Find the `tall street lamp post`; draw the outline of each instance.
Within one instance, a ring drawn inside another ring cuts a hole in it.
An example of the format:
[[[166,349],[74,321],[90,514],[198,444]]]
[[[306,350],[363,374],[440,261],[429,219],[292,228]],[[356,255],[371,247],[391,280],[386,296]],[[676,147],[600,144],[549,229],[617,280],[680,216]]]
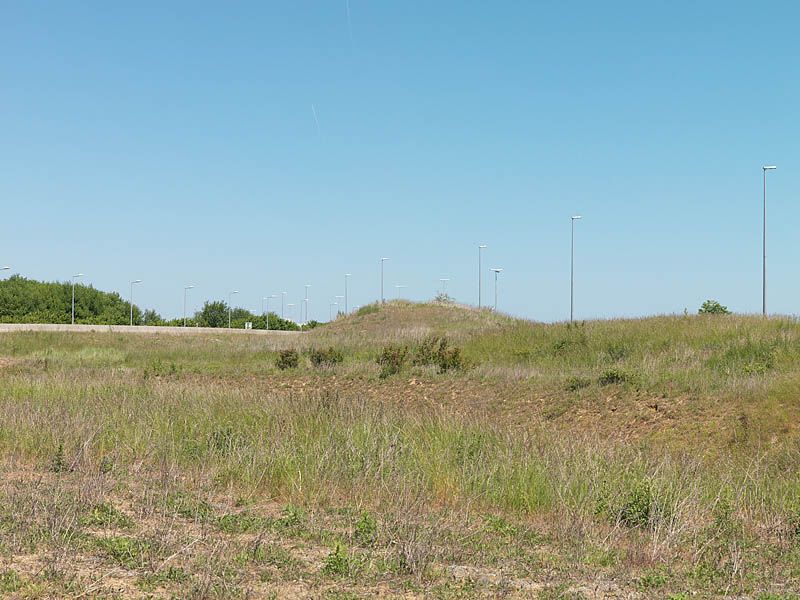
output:
[[[142,280],[138,279],[130,282],[130,325],[133,326],[133,286],[136,284],[142,283]]]
[[[574,227],[575,221],[583,218],[579,215],[571,216],[571,253],[570,276],[570,322],[573,322],[574,312]]]
[[[84,273],[79,273],[72,276],[72,292],[71,315],[71,322],[74,326],[75,322],[75,287],[76,279],[84,276]]]
[[[763,176],[763,229],[762,270],[762,315],[767,316],[766,299],[766,288],[767,284],[766,265],[767,233],[767,171],[776,169],[776,166],[762,166]]]

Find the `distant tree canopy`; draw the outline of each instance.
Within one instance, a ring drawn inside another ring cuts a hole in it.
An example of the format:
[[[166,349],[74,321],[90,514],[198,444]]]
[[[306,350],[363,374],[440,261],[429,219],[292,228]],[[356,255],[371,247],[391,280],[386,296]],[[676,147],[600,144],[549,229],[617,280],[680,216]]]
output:
[[[15,275],[0,282],[0,323],[71,323],[72,282],[40,282]],[[98,324],[123,325],[130,323],[130,303],[115,292],[104,292],[82,284],[75,284],[75,322],[82,324]],[[300,330],[298,325],[271,312],[267,316],[254,314],[244,308],[233,308],[231,312],[231,327],[243,329],[246,322],[251,322],[254,329],[265,329],[269,320],[269,329],[280,330]],[[188,326],[228,327],[228,305],[223,301],[207,301],[195,315],[187,320]],[[163,326],[168,325],[176,326],[183,325],[183,318],[165,320],[154,310],[142,310],[134,304],[133,311],[133,322],[137,325]]]
[[[0,322],[39,323],[69,323],[71,319],[72,286],[70,282],[40,282],[15,275],[0,282]],[[78,283],[75,287],[75,323],[100,324],[127,324],[130,320],[130,304],[114,292],[103,292]],[[138,307],[134,306],[134,323],[141,324],[142,314]]]
[[[701,306],[698,312],[700,314],[730,314],[730,310],[725,306],[715,300],[709,299],[704,302]]]

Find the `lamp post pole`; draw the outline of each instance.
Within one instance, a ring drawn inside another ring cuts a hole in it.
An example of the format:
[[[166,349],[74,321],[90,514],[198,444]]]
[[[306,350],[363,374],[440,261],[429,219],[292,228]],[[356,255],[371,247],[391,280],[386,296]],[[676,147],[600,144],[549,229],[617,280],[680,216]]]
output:
[[[573,322],[574,312],[574,227],[575,221],[583,218],[579,215],[571,216],[571,252],[570,275],[570,322]]]
[[[482,305],[482,255],[482,250],[488,247],[486,244],[480,244],[478,247],[478,271],[479,275],[478,282],[478,308],[480,309]]]
[[[130,325],[133,326],[133,286],[142,282],[142,280],[138,279],[130,282]]]
[[[281,316],[282,320],[285,317],[284,312],[284,308],[285,300],[287,292],[282,290],[281,295]]]
[[[762,166],[763,176],[763,235],[762,240],[763,244],[762,253],[762,314],[765,318],[767,314],[766,301],[766,296],[767,278],[766,271],[767,237],[767,170],[776,170],[776,166]]]
[[[348,313],[348,280],[351,275],[350,273],[346,273],[345,276],[344,302],[344,314],[347,315]]]
[[[265,298],[266,302],[265,325],[265,329],[268,330],[270,329],[269,324],[269,300],[278,297],[274,294],[271,295]]]
[[[380,259],[381,267],[381,304],[385,304],[384,289],[384,262],[390,259],[385,257]]]
[[[184,286],[184,291],[183,314],[183,326],[186,327],[187,323],[187,294],[188,290],[192,289],[195,287],[194,285]]]
[[[231,329],[232,307],[231,303],[232,299],[232,295],[237,294],[240,292],[238,290],[234,290],[229,292],[228,315],[228,329]]]
[[[490,271],[494,273],[495,277],[494,278],[494,312],[498,311],[497,310],[498,302],[498,275],[504,270],[501,268],[491,268]]]
[[[76,279],[85,276],[81,272],[72,276],[72,291],[71,314],[71,324],[75,325],[75,285]]]

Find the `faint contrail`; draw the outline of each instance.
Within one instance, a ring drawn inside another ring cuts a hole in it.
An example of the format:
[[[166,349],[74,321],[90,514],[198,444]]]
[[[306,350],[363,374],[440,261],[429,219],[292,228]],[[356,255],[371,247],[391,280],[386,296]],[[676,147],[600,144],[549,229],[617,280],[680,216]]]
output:
[[[346,11],[348,30],[351,47],[351,50],[354,45],[352,26],[349,0],[345,0],[346,7]]]
[[[312,103],[311,108],[312,112],[316,126],[319,135],[321,135],[321,131],[319,122],[317,116],[317,115],[314,103],[313,105]]]

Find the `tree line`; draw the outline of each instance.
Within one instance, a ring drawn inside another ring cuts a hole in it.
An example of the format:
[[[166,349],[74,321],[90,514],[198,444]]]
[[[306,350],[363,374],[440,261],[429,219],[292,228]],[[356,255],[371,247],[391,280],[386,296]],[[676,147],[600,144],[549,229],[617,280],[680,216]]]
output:
[[[68,282],[42,282],[17,275],[0,281],[0,323],[49,323],[62,324],[71,322],[72,298],[72,284]],[[105,292],[88,285],[76,284],[75,289],[75,323],[87,324],[125,325],[130,323],[130,303],[115,292]],[[300,330],[299,325],[272,312],[267,315],[257,315],[243,308],[230,308],[231,326],[235,328],[244,328],[246,322],[251,322],[254,329],[267,329],[284,330]],[[206,301],[203,307],[186,320],[187,326],[215,327],[228,327],[229,305],[223,301]],[[134,304],[133,309],[133,324],[138,325],[163,326],[180,326],[184,324],[183,318],[165,319],[152,309],[143,310]],[[319,325],[315,320],[303,326],[309,328]]]

